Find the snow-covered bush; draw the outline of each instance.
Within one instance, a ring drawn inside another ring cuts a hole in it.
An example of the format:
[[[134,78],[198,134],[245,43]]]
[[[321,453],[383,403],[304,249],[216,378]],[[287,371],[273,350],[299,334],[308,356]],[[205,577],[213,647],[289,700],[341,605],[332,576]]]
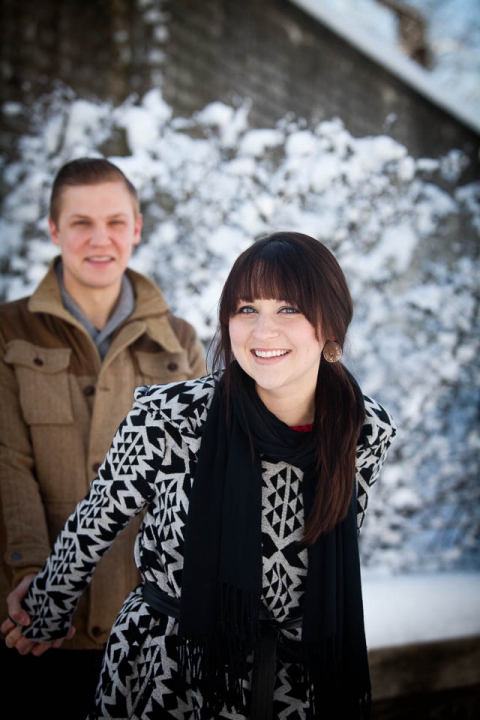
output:
[[[366,565],[390,571],[479,567],[480,522],[478,472],[478,335],[473,331],[478,315],[478,269],[475,264],[480,223],[480,183],[456,188],[455,183],[464,159],[454,151],[446,158],[413,160],[406,148],[387,136],[354,139],[337,118],[310,129],[291,116],[271,128],[251,130],[248,126],[248,101],[236,108],[215,102],[190,118],[176,118],[156,88],[138,102],[133,97],[118,107],[76,99],[65,89],[41,100],[34,109],[34,131],[20,140],[15,161],[2,167],[2,179],[6,192],[0,226],[1,293],[6,300],[27,294],[35,287],[57,249],[48,241],[46,219],[49,188],[54,174],[63,163],[78,156],[107,154],[135,183],[141,194],[145,231],[131,266],[153,277],[163,289],[173,309],[195,325],[206,343],[213,336],[219,292],[234,258],[257,237],[282,228],[312,234],[334,251],[347,276],[357,308],[346,360],[367,393],[373,394],[394,413],[400,435],[375,492],[362,534],[362,551]]]

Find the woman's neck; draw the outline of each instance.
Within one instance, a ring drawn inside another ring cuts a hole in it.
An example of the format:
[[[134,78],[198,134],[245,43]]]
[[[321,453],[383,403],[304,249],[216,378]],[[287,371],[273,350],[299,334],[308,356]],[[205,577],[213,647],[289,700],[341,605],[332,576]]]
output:
[[[307,425],[313,423],[315,410],[314,393],[308,398],[276,395],[264,390],[257,385],[256,390],[260,398],[269,411],[273,413],[277,418],[286,424],[291,427],[296,426]]]

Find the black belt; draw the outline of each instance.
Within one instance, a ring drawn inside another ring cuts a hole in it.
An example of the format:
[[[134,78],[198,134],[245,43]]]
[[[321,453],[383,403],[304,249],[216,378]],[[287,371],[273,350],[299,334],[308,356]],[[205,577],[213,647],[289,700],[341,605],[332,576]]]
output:
[[[291,619],[280,623],[271,618],[267,610],[262,606],[260,610],[260,636],[254,651],[254,659],[252,671],[250,720],[273,720],[273,698],[275,678],[275,665],[277,644],[281,630],[289,630],[302,626],[302,617]],[[178,620],[180,615],[180,600],[172,597],[162,591],[152,583],[145,581],[142,587],[143,598],[145,602],[156,610]]]

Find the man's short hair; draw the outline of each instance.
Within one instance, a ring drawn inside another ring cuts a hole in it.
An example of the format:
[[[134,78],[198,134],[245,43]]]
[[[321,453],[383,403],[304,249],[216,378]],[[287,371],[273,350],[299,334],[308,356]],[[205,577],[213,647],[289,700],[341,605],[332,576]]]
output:
[[[54,180],[51,193],[49,214],[56,226],[60,217],[62,191],[67,187],[87,185],[95,185],[107,182],[122,182],[131,196],[134,210],[135,218],[140,210],[138,195],[134,186],[117,166],[103,158],[80,158],[64,164],[58,172]]]

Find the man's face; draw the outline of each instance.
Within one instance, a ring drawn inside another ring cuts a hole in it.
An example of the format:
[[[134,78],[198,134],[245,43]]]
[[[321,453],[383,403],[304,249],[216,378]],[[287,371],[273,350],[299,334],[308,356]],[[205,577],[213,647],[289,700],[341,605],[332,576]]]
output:
[[[65,287],[74,299],[80,299],[92,290],[108,289],[114,292],[120,292],[121,280],[132,253],[133,247],[139,243],[142,224],[142,215],[135,216],[133,201],[126,187],[120,182],[106,182],[102,184],[67,187],[62,191],[58,223],[49,218],[50,233],[53,242],[60,247],[62,256]]]

